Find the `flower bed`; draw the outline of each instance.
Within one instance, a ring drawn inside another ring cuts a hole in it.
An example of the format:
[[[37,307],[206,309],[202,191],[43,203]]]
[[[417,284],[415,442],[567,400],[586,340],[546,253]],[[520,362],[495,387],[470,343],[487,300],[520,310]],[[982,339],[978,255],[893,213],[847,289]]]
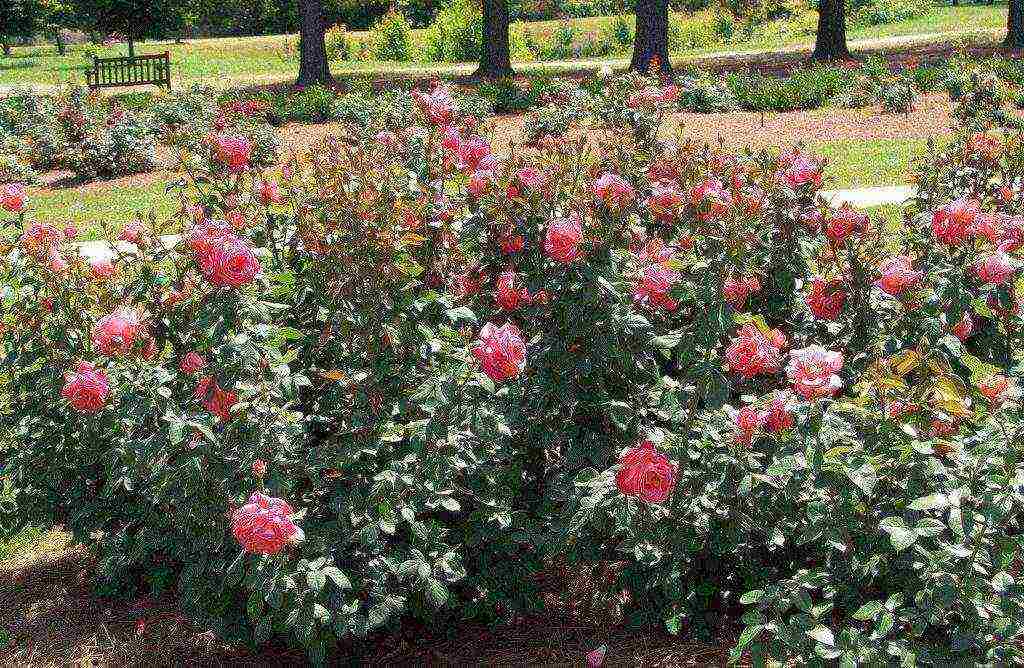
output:
[[[175,588],[186,612],[223,636],[259,644],[275,638],[303,647],[319,663],[336,643],[418,620],[444,626],[465,618],[510,620],[542,606],[538,581],[556,558],[594,579],[593,604],[633,624],[708,635],[741,618],[736,654],[788,662],[1009,664],[1018,656],[1022,595],[1016,580],[1021,501],[1020,291],[1022,143],[1006,131],[967,132],[920,167],[921,193],[895,228],[818,202],[823,164],[805,151],[733,153],[657,139],[657,122],[678,91],[658,81],[634,78],[603,99],[603,126],[593,146],[555,134],[505,157],[496,155],[445,87],[413,94],[414,109],[369,132],[358,128],[288,160],[279,181],[268,179],[247,140],[226,128],[186,152],[179,194],[186,239],[172,248],[161,243],[162,221],[128,226],[113,261],[87,264],[68,243],[74,232],[31,220],[31,205],[16,186],[0,195],[17,240],[4,248],[5,474],[17,491],[13,513],[23,521],[62,523],[99,556],[99,572],[112,591]]]

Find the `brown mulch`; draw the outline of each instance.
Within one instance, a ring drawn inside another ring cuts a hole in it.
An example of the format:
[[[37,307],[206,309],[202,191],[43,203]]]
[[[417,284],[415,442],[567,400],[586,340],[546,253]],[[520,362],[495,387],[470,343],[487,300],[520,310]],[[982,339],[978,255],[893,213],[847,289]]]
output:
[[[305,665],[303,655],[283,647],[266,646],[254,651],[224,644],[210,631],[195,627],[182,616],[171,599],[106,600],[93,593],[94,559],[82,548],[71,543],[69,535],[56,530],[45,535],[39,543],[0,567],[0,665],[28,668],[143,666],[201,666],[268,667]],[[592,613],[577,611],[567,600],[580,592],[579,583],[553,582],[562,593],[562,600],[549,602],[543,615],[521,621],[514,626],[489,627],[478,624],[462,624],[447,638],[437,636],[437,629],[406,627],[400,633],[338,650],[331,665],[400,666],[584,666],[586,653],[607,644],[606,666],[689,668],[725,665],[734,638],[727,633],[712,647],[657,633],[639,633],[596,621]]]

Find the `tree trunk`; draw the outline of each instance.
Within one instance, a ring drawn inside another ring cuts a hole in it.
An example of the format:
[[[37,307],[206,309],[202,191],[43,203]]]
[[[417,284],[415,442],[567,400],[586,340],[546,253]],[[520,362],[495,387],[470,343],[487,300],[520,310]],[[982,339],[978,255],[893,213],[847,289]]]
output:
[[[135,57],[135,52],[134,35],[131,33],[129,33],[128,38],[128,55],[131,59]]]
[[[668,50],[668,0],[636,0],[636,25],[634,49],[630,69],[641,71],[649,71],[652,60],[657,59],[660,72],[671,73],[671,66]]]
[[[480,77],[495,78],[509,77],[514,74],[510,61],[509,28],[510,22],[508,0],[484,0],[482,4],[483,14],[483,25],[479,67],[475,74]]]
[[[321,0],[299,0],[300,42],[300,69],[296,84],[300,86],[308,86],[320,83],[327,83],[331,81],[325,43],[325,30],[322,18]]]
[[[845,0],[819,0],[819,17],[815,49],[812,55],[812,59],[828,61],[847,59],[851,57],[847,44],[845,18]]]
[[[1024,49],[1024,0],[1009,0],[1008,18],[1007,35],[1003,44],[1006,49],[1015,50],[1020,50]]]
[[[55,41],[58,53],[61,57],[66,55],[66,44],[62,30],[58,29],[55,34]]]
[[[6,38],[2,40],[2,45],[3,55],[6,57],[10,57],[12,54],[12,50],[11,45]]]

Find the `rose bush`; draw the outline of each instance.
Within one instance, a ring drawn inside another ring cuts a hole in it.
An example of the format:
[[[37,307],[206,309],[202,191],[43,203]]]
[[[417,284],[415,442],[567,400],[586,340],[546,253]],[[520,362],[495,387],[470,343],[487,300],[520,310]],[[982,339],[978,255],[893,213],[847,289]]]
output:
[[[31,202],[11,188],[4,215],[16,232],[3,249],[6,467],[20,521],[62,523],[95,552],[110,590],[175,589],[189,613],[227,637],[259,644],[274,638],[305,647],[312,661],[325,662],[330,647],[413,620],[510,619],[543,606],[544,576],[562,566],[594,574],[593,602],[633,623],[712,635],[743,619],[734,654],[766,662],[1005,664],[1018,660],[1022,592],[1016,580],[1022,496],[1018,273],[1021,251],[1019,141],[998,132],[980,142],[970,132],[921,166],[919,195],[899,222],[882,221],[820,202],[824,163],[802,150],[726,152],[659,136],[657,118],[676,93],[661,82],[630,76],[590,141],[554,134],[508,156],[496,155],[477,122],[444,87],[416,93],[404,121],[373,132],[358,126],[286,161],[279,179],[266,171],[246,133],[227,123],[182,152],[181,211],[172,222],[128,225],[109,263],[84,261],[65,230],[31,219]],[[180,240],[161,235],[180,226]]]

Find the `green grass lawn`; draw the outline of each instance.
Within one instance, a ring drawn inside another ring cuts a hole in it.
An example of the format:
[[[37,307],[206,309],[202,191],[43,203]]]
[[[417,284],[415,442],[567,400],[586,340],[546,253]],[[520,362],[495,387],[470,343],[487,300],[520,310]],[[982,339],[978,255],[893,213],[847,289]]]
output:
[[[842,188],[855,188],[885,185],[897,185],[909,182],[908,174],[911,158],[926,151],[927,140],[913,139],[882,139],[878,140],[839,140],[830,142],[811,144],[809,148],[818,155],[828,160],[826,175],[835,185],[829,187]]]
[[[177,210],[177,201],[165,193],[166,181],[161,180],[141,187],[118,186],[109,188],[102,187],[102,182],[84,192],[71,189],[41,190],[37,188],[30,189],[32,215],[35,219],[59,223],[70,222],[76,224],[84,240],[102,237],[100,220],[118,227],[140,215],[148,215],[151,211],[158,220],[165,220]],[[809,148],[828,160],[826,174],[829,188],[852,188],[882,185],[896,185],[908,182],[907,170],[912,156],[925,150],[926,142],[922,140],[873,140],[869,141],[841,140],[831,142],[810,144]]]
[[[185,45],[168,42],[149,42],[137,45],[139,54],[170,51],[175,75],[180,82],[195,81],[226,85],[288,79],[297,72],[297,35],[189,40]],[[940,7],[919,18],[886,26],[850,27],[848,34],[850,40],[936,33],[991,31],[1006,26],[1006,3],[991,5]],[[72,46],[67,57],[59,57],[52,46],[16,47],[12,58],[0,58],[0,85],[39,83],[51,84],[82,80],[86,59],[82,46]],[[792,36],[767,28],[750,40],[690,50],[677,55],[682,57],[698,56],[730,51],[752,51],[805,44],[813,39],[813,35]],[[344,62],[331,65],[335,74],[418,70],[444,72],[448,66],[425,63],[390,63]],[[581,33],[598,32],[612,21],[612,16],[572,20]],[[553,32],[559,21],[527,23],[523,28],[539,40]],[[120,45],[102,50],[101,55],[123,55],[126,47]],[[422,43],[425,30],[414,30],[413,43]],[[542,62],[525,66],[530,69],[550,67]],[[367,34],[354,32],[354,39],[365,40]],[[684,21],[696,21],[701,19],[683,17]]]

